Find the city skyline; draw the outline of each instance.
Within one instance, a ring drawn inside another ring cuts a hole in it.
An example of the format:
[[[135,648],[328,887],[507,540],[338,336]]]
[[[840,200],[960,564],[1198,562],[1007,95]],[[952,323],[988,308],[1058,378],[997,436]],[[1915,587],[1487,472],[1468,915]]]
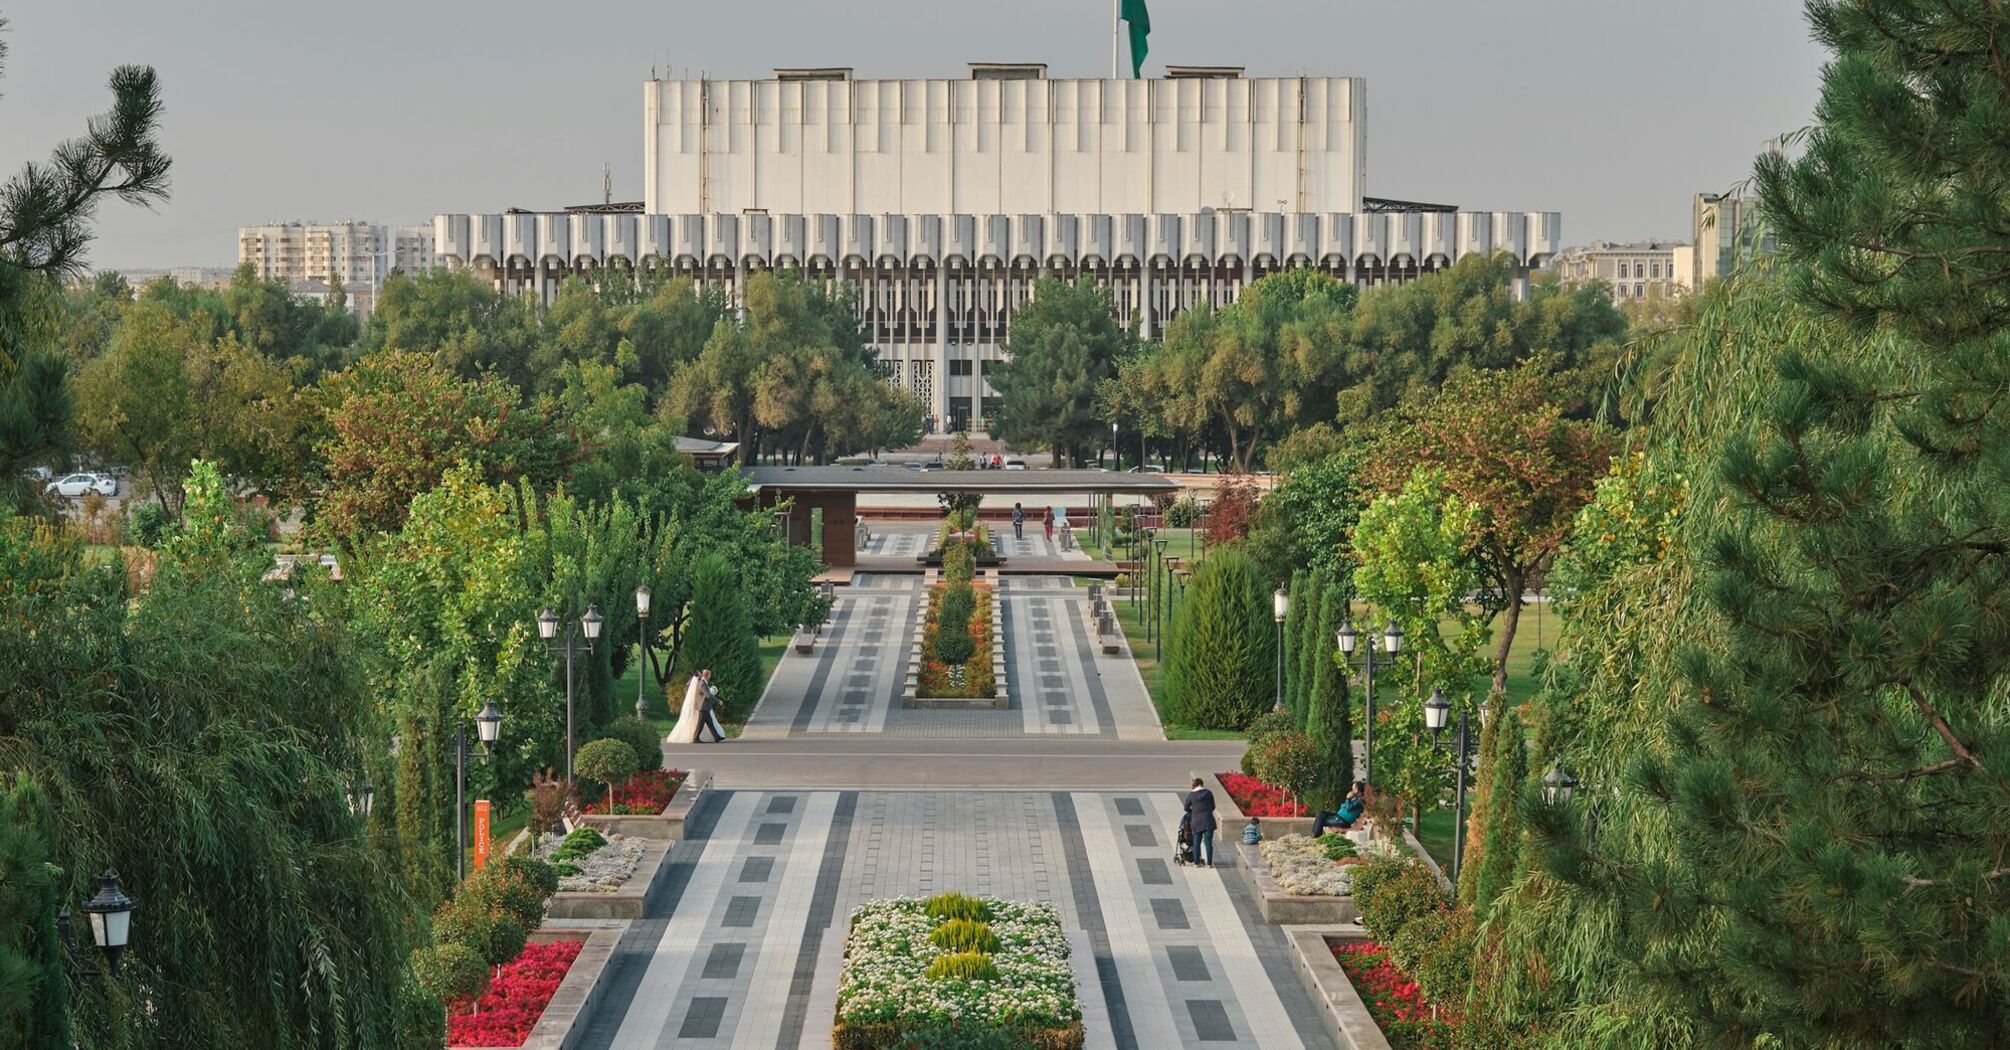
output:
[[[298,220],[416,223],[451,210],[549,209],[600,199],[603,164],[611,166],[616,199],[642,198],[641,85],[650,76],[759,77],[778,65],[849,65],[870,76],[956,76],[968,61],[1046,61],[1054,78],[1107,74],[1110,24],[1100,5],[1038,0],[1005,10],[879,0],[836,6],[791,1],[688,12],[611,3],[577,32],[549,32],[545,10],[525,4],[399,6],[362,0],[329,25],[320,7],[279,10],[205,0],[169,10],[126,4],[23,10],[4,8],[11,51],[0,87],[0,166],[9,176],[106,107],[105,76],[116,62],[152,64],[163,78],[165,146],[175,160],[174,197],[156,211],[104,208],[89,263],[96,269],[229,264],[239,226]],[[1471,0],[1453,0],[1429,10],[1349,9],[1294,0],[1262,7],[1156,0],[1148,77],[1178,63],[1242,64],[1254,75],[1332,74],[1367,78],[1368,194],[1481,208],[1535,208],[1563,212],[1566,242],[1687,237],[1691,194],[1731,189],[1769,139],[1810,120],[1820,60],[1795,4],[1750,11],[1721,0],[1670,7],[1567,0],[1509,12]]]

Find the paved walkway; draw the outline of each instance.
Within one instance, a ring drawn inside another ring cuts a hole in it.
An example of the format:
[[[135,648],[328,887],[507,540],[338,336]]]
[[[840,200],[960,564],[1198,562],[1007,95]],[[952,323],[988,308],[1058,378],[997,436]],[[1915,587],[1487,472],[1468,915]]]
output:
[[[881,897],[957,890],[1055,904],[1070,932],[1091,1047],[1106,1050],[1231,1046],[1278,1050],[1331,1047],[1294,975],[1282,933],[1262,923],[1232,871],[1173,867],[1170,838],[1178,813],[1178,793],[727,791],[708,796],[694,816],[691,840],[674,850],[669,888],[644,919],[630,925],[604,977],[609,989],[594,1013],[581,1046],[593,1050],[662,1050],[666,1048],[827,1048],[847,915],[860,903]]]
[[[828,1048],[849,913],[869,899],[950,891],[1054,903],[1070,933],[1077,984],[1091,1050],[1241,1047],[1257,1050],[1330,1050],[1279,928],[1264,925],[1236,872],[1180,868],[1171,863],[1181,793],[1192,774],[1234,768],[1241,742],[1166,742],[1135,666],[1125,653],[1107,657],[1091,643],[1086,591],[1064,575],[996,579],[1010,687],[1008,710],[902,710],[898,699],[924,593],[920,575],[861,572],[840,590],[833,618],[813,654],[785,654],[743,736],[726,743],[666,747],[671,766],[714,770],[714,788],[697,806],[643,919],[628,923],[579,1046],[595,1050]],[[915,529],[874,537],[891,559],[926,537]],[[1066,557],[1035,536],[1014,542],[1030,556]],[[1224,841],[1217,860],[1232,865],[1236,853]]]

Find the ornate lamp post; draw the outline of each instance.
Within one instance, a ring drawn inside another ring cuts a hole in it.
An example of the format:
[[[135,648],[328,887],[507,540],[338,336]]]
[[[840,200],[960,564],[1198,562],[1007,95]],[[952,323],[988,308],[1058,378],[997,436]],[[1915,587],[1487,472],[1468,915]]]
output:
[[[1543,779],[1543,790],[1546,801],[1553,805],[1568,805],[1579,782],[1563,766],[1559,765],[1552,768]]]
[[[1283,698],[1284,664],[1283,625],[1289,611],[1290,599],[1284,587],[1280,586],[1273,593],[1273,611],[1276,628],[1276,668],[1274,702],[1273,712],[1283,713],[1285,709]]]
[[[549,652],[563,656],[565,663],[565,692],[567,729],[565,769],[567,786],[571,787],[573,779],[575,681],[575,658],[582,653],[591,654],[601,631],[603,620],[595,605],[591,604],[575,625],[568,623],[562,641],[558,636],[559,618],[547,607],[537,618],[538,634]]]
[[[365,821],[369,819],[373,808],[374,794],[374,786],[366,779],[359,784],[351,787],[348,803],[352,813]]]
[[[1455,765],[1455,818],[1453,852],[1451,863],[1451,877],[1456,884],[1462,866],[1467,772],[1470,743],[1468,712],[1462,708],[1459,712]],[[1427,728],[1431,730],[1435,747],[1440,734],[1447,724],[1452,705],[1447,701],[1439,687],[1434,687],[1432,695],[1424,704]]]
[[[120,889],[118,871],[109,868],[97,878],[98,892],[80,906],[89,923],[93,942],[106,958],[105,969],[88,968],[80,961],[72,959],[66,963],[74,977],[84,978],[116,975],[120,960],[130,942],[132,915],[139,904]],[[74,956],[78,948],[73,930],[70,909],[66,904],[57,915],[57,933],[67,952]]]
[[[1386,666],[1392,664],[1394,660],[1378,657],[1372,638],[1369,649],[1362,654],[1361,664],[1364,680],[1364,768],[1361,779],[1372,787],[1373,760],[1372,748],[1375,717],[1374,704],[1374,671],[1378,665]],[[1351,667],[1353,655],[1358,645],[1358,636],[1349,619],[1344,619],[1342,626],[1336,634],[1337,643],[1345,664]],[[1401,652],[1404,635],[1400,628],[1391,622],[1381,635],[1382,650],[1390,658]]]
[[[1164,582],[1160,578],[1165,560],[1165,550],[1169,544],[1169,540],[1157,537],[1154,541],[1151,602],[1151,609],[1155,632],[1155,658],[1162,661],[1163,657],[1165,626],[1163,615],[1164,609]]]
[[[465,825],[465,770],[468,748],[465,724],[457,721],[455,739],[456,787],[456,865],[458,878],[465,879],[467,847]],[[502,716],[490,700],[475,717],[480,759],[486,762],[498,737]]]

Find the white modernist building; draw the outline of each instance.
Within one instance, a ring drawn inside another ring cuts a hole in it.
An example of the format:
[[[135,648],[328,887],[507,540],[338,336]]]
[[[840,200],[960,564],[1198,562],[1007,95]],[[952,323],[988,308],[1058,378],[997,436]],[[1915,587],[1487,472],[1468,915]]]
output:
[[[937,418],[954,427],[989,415],[988,362],[999,360],[1011,313],[1039,276],[1092,277],[1111,286],[1119,319],[1151,336],[1189,306],[1231,302],[1246,283],[1284,268],[1314,268],[1363,285],[1410,280],[1471,253],[1506,252],[1522,279],[1557,250],[1562,224],[1554,212],[1473,212],[1365,198],[1365,82],[1349,77],[1246,78],[1236,68],[1175,68],[1163,79],[1046,79],[1043,66],[975,65],[969,79],[855,80],[847,69],[781,70],[767,80],[653,80],[644,85],[647,193],[641,209],[437,216],[436,250],[449,264],[475,267],[507,290],[549,298],[566,276],[643,269],[684,276],[732,294],[749,273],[776,268],[847,286],[890,380],[920,395]]]

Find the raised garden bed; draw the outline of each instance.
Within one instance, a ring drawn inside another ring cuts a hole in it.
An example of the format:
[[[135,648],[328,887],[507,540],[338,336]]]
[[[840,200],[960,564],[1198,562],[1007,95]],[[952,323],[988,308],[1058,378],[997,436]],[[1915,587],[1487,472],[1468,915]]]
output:
[[[933,898],[900,898],[868,902],[853,911],[844,949],[832,1038],[833,1050],[888,1050],[905,1046],[1004,1045],[1051,1050],[1081,1050],[1085,1039],[1066,933],[1054,906],[948,894]]]
[[[918,626],[902,696],[903,708],[976,708],[1005,709],[1009,707],[1004,655],[997,643],[1002,636],[1002,606],[989,585],[971,584],[973,610],[969,620],[972,654],[961,666],[950,666],[936,652],[935,628],[940,600],[949,583],[944,581],[929,587],[927,605],[918,612]]]
[[[942,568],[945,550],[953,541],[971,545],[976,565],[980,567],[995,567],[1003,564],[1006,558],[998,553],[992,541],[989,524],[979,522],[968,532],[956,532],[945,522],[939,529],[934,546],[924,554],[917,557],[917,562],[931,568]]]
[[[666,841],[680,841],[688,815],[712,780],[710,771],[701,769],[684,772],[668,770],[638,776],[660,775],[667,779],[674,779],[669,797],[657,813],[594,813],[591,806],[580,822],[605,832],[616,832],[633,838]]]
[[[1283,887],[1258,846],[1237,842],[1236,847],[1240,861],[1237,868],[1241,876],[1249,885],[1258,905],[1259,912],[1267,923],[1283,925],[1336,925],[1353,922],[1358,914],[1351,893],[1351,877],[1347,881],[1344,893],[1294,893]],[[1306,888],[1305,883],[1294,883],[1301,888]]]
[[[606,797],[586,805],[583,812],[590,815],[659,815],[667,807],[687,775],[683,771],[659,769],[637,773],[621,784],[615,786]]]
[[[1420,997],[1416,982],[1392,962],[1382,944],[1367,939],[1328,938],[1326,944],[1393,1050],[1449,1050],[1458,1044],[1456,1018],[1437,1011]]]
[[[648,895],[665,872],[670,841],[633,838],[610,832],[604,836],[604,845],[585,851],[564,848],[567,839],[582,844],[602,835],[595,828],[583,826],[564,839],[550,832],[536,841],[533,854],[560,865],[560,888],[547,903],[546,916],[555,919],[634,919],[642,916]]]
[[[498,967],[486,991],[475,1000],[452,1003],[447,1009],[449,1047],[523,1047],[583,947],[583,942],[564,940],[526,945],[516,960]]]
[[[1225,790],[1243,815],[1264,818],[1310,818],[1311,810],[1290,797],[1288,793],[1253,776],[1237,772],[1222,772],[1217,775]]]

